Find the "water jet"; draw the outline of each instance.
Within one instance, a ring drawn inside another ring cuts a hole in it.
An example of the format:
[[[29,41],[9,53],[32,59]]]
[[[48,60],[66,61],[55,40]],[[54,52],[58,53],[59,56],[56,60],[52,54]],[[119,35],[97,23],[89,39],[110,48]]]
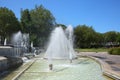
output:
[[[50,38],[50,42],[48,46],[47,50],[44,57],[46,58],[57,59],[75,59],[77,57],[74,52],[73,48],[70,42],[67,38],[63,29],[61,28],[63,27],[56,27],[54,31],[53,29],[53,31]]]

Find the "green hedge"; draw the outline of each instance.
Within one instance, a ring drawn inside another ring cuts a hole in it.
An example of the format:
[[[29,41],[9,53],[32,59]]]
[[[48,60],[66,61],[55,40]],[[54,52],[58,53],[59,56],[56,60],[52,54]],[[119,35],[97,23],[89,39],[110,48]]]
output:
[[[120,55],[120,47],[115,47],[117,48],[112,48],[109,50],[109,54],[116,55]]]

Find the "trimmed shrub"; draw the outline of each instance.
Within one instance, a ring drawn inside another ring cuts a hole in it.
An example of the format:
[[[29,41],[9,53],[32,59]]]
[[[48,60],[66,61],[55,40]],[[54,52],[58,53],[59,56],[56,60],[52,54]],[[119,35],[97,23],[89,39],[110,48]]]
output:
[[[117,48],[112,48],[109,50],[109,54],[116,55],[120,55],[120,47],[115,47]]]

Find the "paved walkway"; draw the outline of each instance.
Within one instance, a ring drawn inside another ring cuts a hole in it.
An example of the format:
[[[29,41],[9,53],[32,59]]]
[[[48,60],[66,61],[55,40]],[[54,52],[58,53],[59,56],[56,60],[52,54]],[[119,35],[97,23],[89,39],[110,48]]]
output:
[[[87,56],[91,56],[99,59],[106,63],[110,66],[111,70],[110,71],[111,73],[115,73],[116,74],[120,77],[120,56],[116,55],[110,55],[106,52],[97,52],[99,53],[93,52],[79,52],[80,55]],[[104,68],[109,69],[107,67]]]

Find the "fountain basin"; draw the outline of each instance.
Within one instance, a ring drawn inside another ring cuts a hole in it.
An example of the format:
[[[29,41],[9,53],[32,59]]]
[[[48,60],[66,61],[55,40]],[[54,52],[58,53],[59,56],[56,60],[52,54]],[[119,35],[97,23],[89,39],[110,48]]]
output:
[[[79,58],[74,60],[73,59],[73,63],[69,63],[69,60],[53,60],[53,70],[51,71],[49,70],[49,66],[47,65],[49,65],[48,61],[44,59],[40,59],[36,60],[36,62],[28,69],[16,80],[106,80],[105,76],[104,78],[103,75],[100,65],[95,61],[91,59],[87,58]]]

